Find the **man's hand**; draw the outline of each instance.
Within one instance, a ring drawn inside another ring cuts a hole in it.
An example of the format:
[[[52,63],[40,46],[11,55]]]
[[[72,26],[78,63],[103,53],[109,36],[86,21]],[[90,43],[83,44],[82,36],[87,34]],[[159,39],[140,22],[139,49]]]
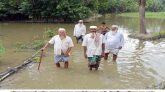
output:
[[[101,57],[104,57],[105,55],[105,53],[103,51],[101,54]]]
[[[69,53],[65,53],[64,56],[68,57],[69,55]]]
[[[39,50],[44,51],[45,48],[42,48]]]
[[[45,46],[40,49],[42,51],[43,51],[50,45],[49,41]]]

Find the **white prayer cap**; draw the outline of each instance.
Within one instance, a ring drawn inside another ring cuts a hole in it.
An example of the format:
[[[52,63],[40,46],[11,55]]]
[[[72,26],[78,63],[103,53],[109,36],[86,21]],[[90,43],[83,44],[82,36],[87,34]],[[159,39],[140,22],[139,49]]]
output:
[[[79,20],[79,22],[83,22],[83,20]]]
[[[59,28],[58,31],[66,31],[65,28]]]
[[[112,28],[117,28],[118,30],[118,26],[116,25],[112,25]]]
[[[97,29],[97,26],[90,26],[90,29]]]

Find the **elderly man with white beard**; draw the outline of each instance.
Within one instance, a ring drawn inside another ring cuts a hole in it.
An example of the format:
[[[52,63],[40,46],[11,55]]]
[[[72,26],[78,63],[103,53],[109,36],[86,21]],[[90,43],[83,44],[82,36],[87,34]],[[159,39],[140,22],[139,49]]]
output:
[[[112,25],[111,29],[112,30],[106,33],[104,38],[105,40],[105,53],[104,60],[107,60],[108,58],[109,53],[112,53],[113,55],[113,62],[116,62],[117,56],[120,49],[122,49],[122,48],[124,44],[124,38],[122,33],[118,31],[118,26],[116,25]]]
[[[78,24],[75,25],[73,35],[74,36],[75,36],[78,44],[79,41],[83,41],[83,37],[86,33],[86,26],[83,24],[83,20],[79,20]]]
[[[69,58],[71,49],[74,45],[73,46],[73,42],[71,38],[72,37],[67,36],[66,31],[64,28],[59,28],[58,31],[58,35],[53,36],[41,50],[44,51],[48,46],[52,44],[53,46],[54,44],[54,61],[55,63],[58,68],[60,67],[60,62],[64,62],[64,68],[65,68],[67,69],[69,65],[69,60],[68,62]]]

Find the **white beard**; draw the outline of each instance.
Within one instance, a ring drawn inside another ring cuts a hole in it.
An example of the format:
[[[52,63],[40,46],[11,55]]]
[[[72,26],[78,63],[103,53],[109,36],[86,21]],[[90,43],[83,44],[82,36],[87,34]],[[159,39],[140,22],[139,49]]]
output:
[[[84,24],[79,24],[79,28],[80,27]]]
[[[112,35],[116,35],[117,31],[111,31]]]

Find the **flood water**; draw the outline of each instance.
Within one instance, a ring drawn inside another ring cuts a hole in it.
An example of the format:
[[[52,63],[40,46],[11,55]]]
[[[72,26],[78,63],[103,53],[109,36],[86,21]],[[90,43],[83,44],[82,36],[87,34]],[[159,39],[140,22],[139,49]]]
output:
[[[57,34],[57,28],[62,27],[66,28],[68,35],[72,37],[75,46],[72,49],[71,55],[69,61],[70,62],[69,69],[64,69],[62,62],[61,64],[62,68],[56,68],[54,64],[53,57],[53,48],[51,47],[46,50],[45,55],[43,59],[41,64],[40,71],[37,70],[38,63],[33,63],[24,69],[11,76],[0,83],[0,89],[145,89],[146,87],[161,81],[165,81],[165,39],[161,39],[153,41],[140,41],[137,39],[133,39],[128,37],[129,34],[139,30],[138,22],[138,18],[128,18],[113,16],[105,16],[107,17],[97,19],[89,23],[85,23],[88,30],[90,25],[98,25],[104,20],[109,26],[113,24],[119,25],[119,31],[123,32],[125,38],[125,42],[124,47],[120,51],[118,56],[117,63],[112,63],[110,58],[106,61],[102,60],[98,71],[89,71],[87,65],[87,60],[83,56],[83,49],[80,43],[76,44],[75,38],[73,37],[73,33],[74,23],[67,24],[53,23],[54,24],[48,23],[0,23],[0,41],[5,48],[6,48],[6,52],[0,58],[0,72],[2,72],[9,68],[23,63],[26,58],[29,57],[36,52],[31,50],[19,51],[15,51],[15,44],[18,42],[22,42],[26,43],[31,42],[36,39],[41,39],[44,31],[48,28],[54,29]],[[153,31],[165,30],[165,20],[160,19],[147,19],[146,24],[148,32]]]

